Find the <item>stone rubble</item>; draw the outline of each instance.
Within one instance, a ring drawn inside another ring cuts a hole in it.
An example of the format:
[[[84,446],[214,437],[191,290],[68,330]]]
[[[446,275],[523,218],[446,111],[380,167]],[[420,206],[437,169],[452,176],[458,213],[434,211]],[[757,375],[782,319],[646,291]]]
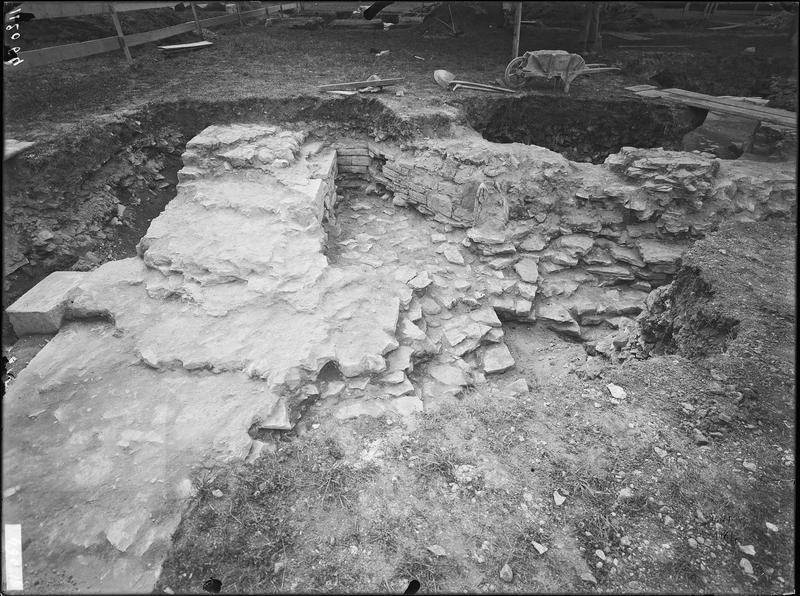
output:
[[[114,571],[93,590],[150,590],[193,487],[188,477],[198,463],[246,459],[256,446],[247,431],[292,429],[301,403],[326,400],[337,419],[392,413],[405,416],[516,366],[504,339],[501,319],[540,324],[586,344],[588,352],[619,361],[628,357],[638,314],[657,315],[669,298],[669,284],[689,243],[726,217],[744,221],[789,216],[795,208],[794,168],[786,164],[721,161],[707,154],[625,148],[601,165],[574,163],[544,148],[514,144],[496,145],[455,126],[453,138],[418,140],[413,148],[345,141],[332,148],[301,133],[266,125],[210,126],[187,144],[177,194],[139,242],[136,257],[108,263],[88,273],[53,274],[7,310],[17,333],[59,332],[19,375],[4,399],[6,423],[22,430],[4,453],[4,466],[32,496],[30,511],[47,510],[46,495],[58,491],[76,506],[50,510],[47,527],[25,520],[40,533],[28,556],[34,566],[48,558],[37,544],[56,544],[65,551],[65,568],[77,576],[101,563]],[[334,184],[337,172],[373,179],[375,193],[341,211]],[[397,210],[410,205],[444,230],[420,237]],[[59,466],[29,466],[25,436],[50,436],[36,456]],[[326,255],[342,217],[358,222],[361,232],[338,240],[335,259]],[[509,398],[528,394],[526,379],[516,379],[503,390]],[[53,239],[44,229],[34,241],[45,250]],[[329,365],[337,370],[337,380],[318,378]],[[553,500],[558,507],[566,499],[556,491]]]

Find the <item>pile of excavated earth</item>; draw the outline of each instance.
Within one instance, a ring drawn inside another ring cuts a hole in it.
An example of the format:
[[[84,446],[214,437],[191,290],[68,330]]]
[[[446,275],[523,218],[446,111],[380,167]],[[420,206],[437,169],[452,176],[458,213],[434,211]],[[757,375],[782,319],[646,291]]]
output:
[[[539,146],[489,143],[473,130],[453,126],[451,136],[395,144],[343,138],[331,143],[310,139],[305,132],[260,123],[208,127],[186,145],[177,194],[137,245],[137,257],[109,262],[90,272],[54,272],[6,310],[18,335],[57,333],[16,378],[4,399],[7,434],[4,467],[24,494],[23,519],[32,542],[25,555],[40,589],[151,590],[193,490],[191,475],[196,468],[259,455],[259,431],[291,430],[307,406],[324,399],[338,418],[389,412],[404,416],[516,365],[503,340],[503,321],[540,322],[571,339],[584,342],[588,353],[619,360],[648,347],[635,322],[655,290],[670,283],[689,244],[723,220],[752,221],[795,215],[795,172],[792,164],[723,161],[708,154],[625,148],[601,164],[576,163]],[[337,206],[337,183],[367,186],[359,202]]]

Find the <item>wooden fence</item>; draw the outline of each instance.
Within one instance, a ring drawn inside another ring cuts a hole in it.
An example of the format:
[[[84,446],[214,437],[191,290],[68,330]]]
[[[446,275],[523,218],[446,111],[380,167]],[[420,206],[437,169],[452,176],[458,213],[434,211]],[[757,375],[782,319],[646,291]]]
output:
[[[299,10],[301,4],[297,2],[272,5],[249,11],[238,12],[238,3],[236,13],[203,19],[198,19],[194,10],[195,20],[156,30],[127,35],[123,33],[116,14],[120,7],[129,4],[124,2],[111,2],[107,3],[86,3],[95,5],[93,14],[98,14],[97,6],[103,4],[106,8],[105,12],[110,12],[117,30],[117,36],[27,51],[18,52],[18,62],[10,67],[16,69],[25,69],[117,50],[122,50],[129,63],[131,62],[129,48],[192,31],[233,22],[242,22],[246,18],[266,19],[269,15],[291,10]],[[146,2],[139,2],[130,4],[151,5],[164,3]],[[138,7],[137,10],[151,8],[151,6]],[[132,9],[126,6],[127,11]]]

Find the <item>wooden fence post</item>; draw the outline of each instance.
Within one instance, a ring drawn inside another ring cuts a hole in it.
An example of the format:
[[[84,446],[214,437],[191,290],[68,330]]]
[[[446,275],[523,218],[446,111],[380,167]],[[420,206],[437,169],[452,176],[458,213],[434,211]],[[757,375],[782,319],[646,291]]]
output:
[[[513,40],[512,51],[512,60],[517,58],[519,55],[520,33],[521,29],[522,5],[522,1],[516,3],[515,11]]]
[[[239,21],[240,25],[243,29],[244,26],[244,22],[242,17],[240,9],[239,2],[235,2],[236,11]]]
[[[191,1],[190,4],[194,19],[196,23],[198,35],[202,38],[202,29],[200,21],[198,17],[197,11],[196,9],[195,2]]]
[[[123,33],[113,2],[109,2],[108,6],[111,13],[112,19],[116,29],[120,45],[125,55],[128,65],[132,64],[132,58]]]

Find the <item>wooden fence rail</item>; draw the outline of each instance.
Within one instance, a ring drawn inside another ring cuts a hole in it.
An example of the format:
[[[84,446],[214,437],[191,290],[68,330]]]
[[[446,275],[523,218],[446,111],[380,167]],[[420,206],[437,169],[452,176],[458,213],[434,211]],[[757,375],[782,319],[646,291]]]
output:
[[[194,30],[198,26],[194,20],[185,23],[141,33],[103,38],[82,42],[20,52],[18,57],[22,60],[17,65],[5,68],[26,69],[72,59],[80,58],[121,49],[125,46],[129,48],[177,35]],[[267,18],[271,14],[275,14],[283,11],[299,9],[299,2],[268,6],[255,10],[208,18],[199,20],[199,24],[206,28],[227,23],[236,22],[241,18],[256,18],[260,20]]]

